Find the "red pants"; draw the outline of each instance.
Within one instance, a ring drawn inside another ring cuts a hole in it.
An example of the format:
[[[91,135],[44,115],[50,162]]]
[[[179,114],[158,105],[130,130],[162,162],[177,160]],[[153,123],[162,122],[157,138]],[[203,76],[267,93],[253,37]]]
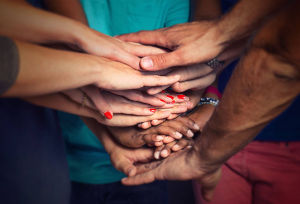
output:
[[[242,150],[231,158],[222,168],[222,177],[215,191],[213,200],[209,202],[202,200],[201,195],[200,185],[194,182],[195,199],[197,204],[280,204],[300,204],[300,142],[264,142],[254,141],[247,146]]]

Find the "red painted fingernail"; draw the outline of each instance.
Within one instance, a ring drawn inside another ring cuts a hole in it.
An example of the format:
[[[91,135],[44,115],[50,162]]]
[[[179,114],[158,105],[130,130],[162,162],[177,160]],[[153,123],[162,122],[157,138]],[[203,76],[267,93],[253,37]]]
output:
[[[177,95],[178,99],[185,99],[186,96],[184,95]]]
[[[174,97],[173,96],[167,95],[167,97],[171,98],[173,101]]]
[[[156,113],[156,109],[152,108],[149,109],[149,110],[154,113],[155,111]]]
[[[111,120],[113,116],[112,116],[111,112],[108,111],[104,113],[105,117],[110,120],[110,118]]]
[[[174,104],[175,102],[175,100],[174,100],[170,103]]]
[[[164,90],[162,90],[161,93],[166,93],[166,91]]]
[[[165,103],[167,102],[162,99],[159,100]]]

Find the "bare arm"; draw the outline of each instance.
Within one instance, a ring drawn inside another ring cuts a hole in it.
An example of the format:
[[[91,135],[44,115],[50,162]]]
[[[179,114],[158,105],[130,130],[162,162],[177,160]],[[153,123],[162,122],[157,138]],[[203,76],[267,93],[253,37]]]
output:
[[[72,20],[34,7],[30,5],[24,1],[18,1],[0,0],[0,34],[3,35],[22,40],[39,43],[59,42],[63,42],[72,44],[76,44],[79,40],[79,36],[84,28],[77,22]]]
[[[207,158],[207,161],[223,162],[250,142],[263,127],[288,107],[293,100],[300,92],[300,63],[299,48],[300,42],[298,37],[300,33],[299,26],[294,27],[300,19],[297,9],[300,5],[299,3],[295,3],[289,8],[282,12],[262,29],[254,41],[250,50],[237,67],[229,83],[226,88],[222,102],[211,119],[198,142],[199,150],[203,156]],[[289,32],[292,28],[294,32]]]
[[[62,15],[76,20],[81,22],[86,25],[88,24],[85,14],[79,0],[44,0],[45,5],[46,5],[49,10]]]
[[[220,0],[196,0],[195,3],[195,8],[194,19],[192,19],[197,21],[201,20],[218,18],[222,13],[221,8],[221,4]]]
[[[92,59],[93,57],[88,55],[79,53],[57,50],[43,47],[18,41],[15,41],[19,52],[19,74],[13,86],[2,95],[2,97],[31,96],[45,94],[79,87],[96,82],[96,78],[98,67],[97,63]]]

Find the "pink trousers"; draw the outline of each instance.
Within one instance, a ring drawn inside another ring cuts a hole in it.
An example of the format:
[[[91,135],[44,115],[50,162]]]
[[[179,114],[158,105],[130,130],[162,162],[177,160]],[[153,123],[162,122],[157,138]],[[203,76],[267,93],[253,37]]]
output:
[[[247,146],[241,151],[232,157],[222,168],[222,177],[217,187],[212,202],[205,202],[201,197],[201,188],[199,184],[194,182],[194,188],[196,204],[300,204],[300,142],[264,142],[254,141]]]

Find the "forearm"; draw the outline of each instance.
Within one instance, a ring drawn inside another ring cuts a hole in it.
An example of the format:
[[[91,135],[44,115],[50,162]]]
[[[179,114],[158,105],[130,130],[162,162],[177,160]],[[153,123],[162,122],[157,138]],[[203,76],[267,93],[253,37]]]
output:
[[[43,47],[18,41],[15,41],[19,51],[19,73],[13,86],[1,96],[8,97],[32,96],[57,92],[64,90],[76,88],[96,82],[99,68],[96,61],[93,59],[96,57],[84,54],[66,51],[57,50]]]
[[[77,44],[80,42],[85,29],[85,27],[80,23],[71,19],[48,12],[34,7],[30,5],[24,1],[20,1],[0,0],[0,34],[13,38],[37,43],[41,43],[62,42],[72,44]]]
[[[95,111],[91,109],[84,107],[84,108],[79,104],[72,101],[62,94],[60,93],[56,93],[54,94],[50,94],[41,96],[25,98],[22,99],[36,105],[54,109],[77,115],[86,117],[91,118],[95,118],[100,117],[98,113]]]
[[[252,47],[246,56],[242,59],[234,72],[228,85],[227,86],[220,105],[217,109],[198,140],[195,149],[207,163],[221,164],[251,141],[262,129],[264,126],[286,109],[293,100],[300,92],[300,74],[299,41],[300,28],[295,28],[293,32],[289,32],[300,19],[298,12],[300,7],[299,1],[280,14],[264,27],[254,40]]]
[[[82,23],[87,25],[88,23],[84,12],[79,0],[44,0],[45,5],[46,5],[49,10],[62,15],[76,20],[81,22]]]
[[[261,0],[240,0],[234,7],[233,9],[221,18],[217,25],[218,29],[221,34],[223,43],[226,43],[238,40],[246,37],[250,35],[260,27],[265,21],[268,17],[276,12],[285,6],[285,4],[290,0],[266,0],[262,2]]]

